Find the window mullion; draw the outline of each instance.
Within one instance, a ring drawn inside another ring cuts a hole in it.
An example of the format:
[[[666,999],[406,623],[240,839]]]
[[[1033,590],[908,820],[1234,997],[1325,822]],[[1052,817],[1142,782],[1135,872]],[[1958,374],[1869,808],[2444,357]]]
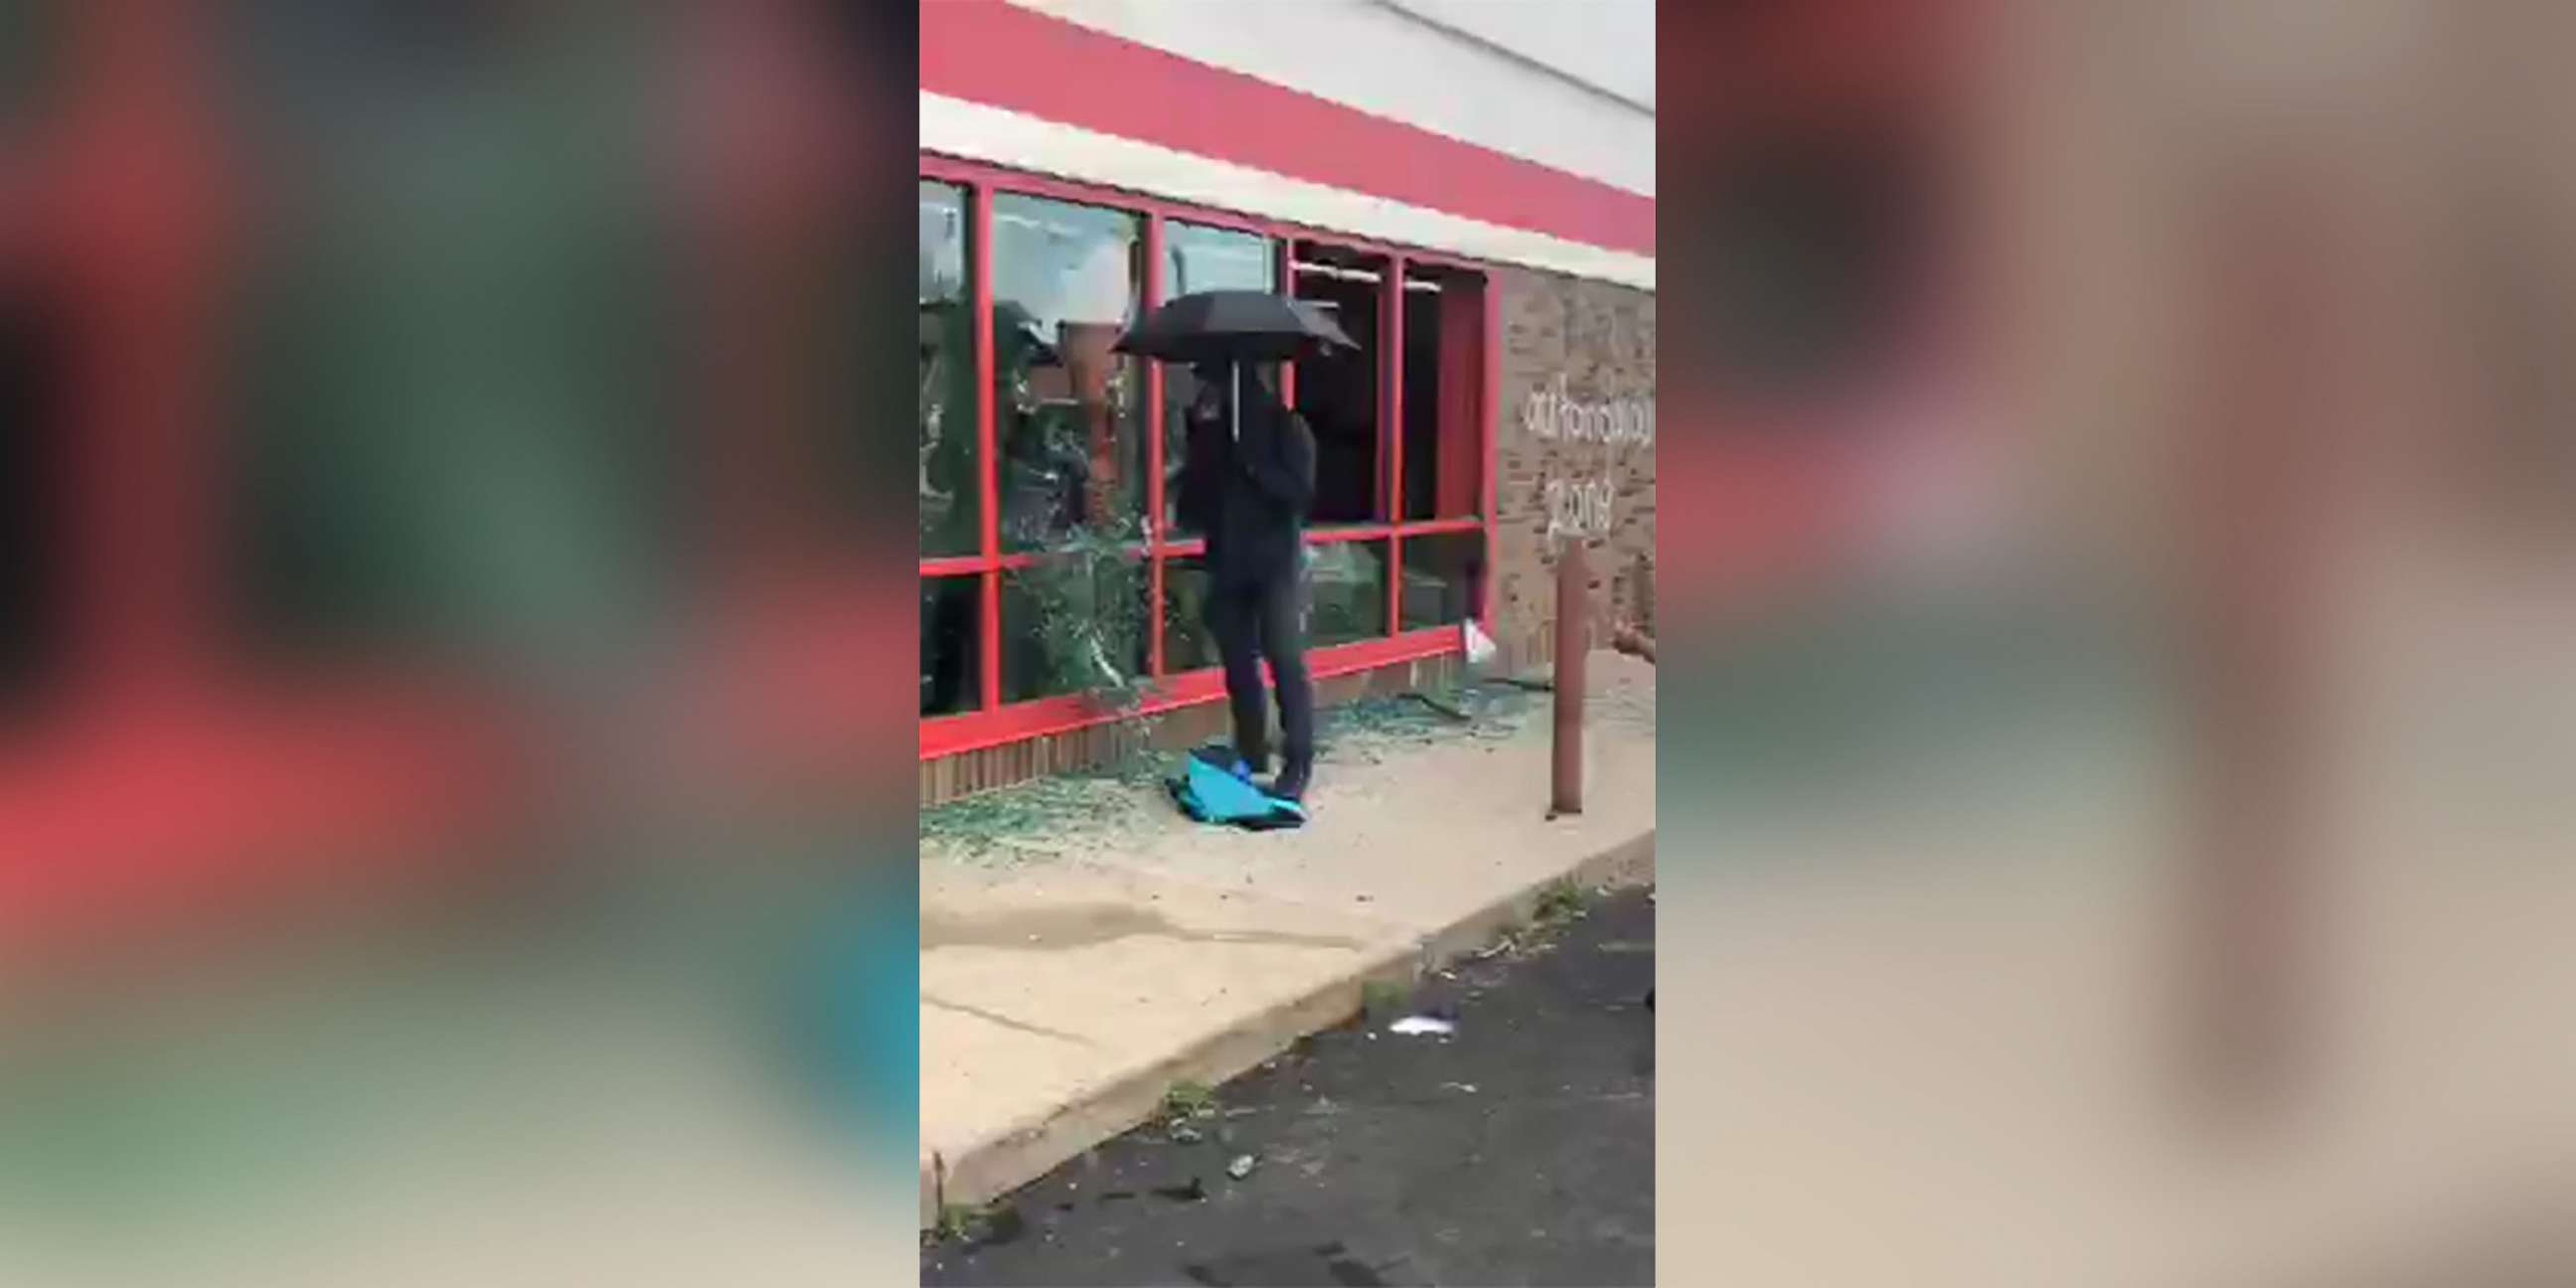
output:
[[[1001,696],[1000,571],[992,564],[999,556],[999,499],[995,417],[995,359],[992,322],[991,231],[992,188],[978,181],[968,186],[970,234],[967,256],[973,315],[971,330],[976,381],[977,485],[979,496],[979,550],[988,567],[980,576],[981,610],[978,621],[980,710],[998,711]]]

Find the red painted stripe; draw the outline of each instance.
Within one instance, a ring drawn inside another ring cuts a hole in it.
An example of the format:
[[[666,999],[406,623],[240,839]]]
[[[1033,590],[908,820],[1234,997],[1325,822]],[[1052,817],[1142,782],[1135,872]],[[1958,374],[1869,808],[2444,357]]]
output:
[[[1080,694],[1015,703],[996,710],[921,720],[919,727],[920,760],[928,761],[1036,738],[1068,733],[1125,717]],[[1306,656],[1312,678],[1327,679],[1459,651],[1463,644],[1456,625],[1431,627],[1314,650]],[[1217,668],[1209,667],[1165,677],[1157,683],[1159,692],[1130,715],[1151,715],[1224,698],[1223,676]]]
[[[304,701],[270,698],[258,707],[219,703],[85,718],[0,749],[0,949],[25,943],[42,928],[49,938],[213,912],[227,898],[327,880],[354,847],[398,837],[423,856],[460,837],[495,804],[511,768],[495,729],[452,695],[388,692],[380,695],[311,695]],[[393,861],[395,853],[368,848],[370,860]]]
[[[1652,256],[1656,252],[1654,199],[1123,39],[997,0],[925,0],[920,6],[920,87],[924,90],[1318,183],[1613,250]]]

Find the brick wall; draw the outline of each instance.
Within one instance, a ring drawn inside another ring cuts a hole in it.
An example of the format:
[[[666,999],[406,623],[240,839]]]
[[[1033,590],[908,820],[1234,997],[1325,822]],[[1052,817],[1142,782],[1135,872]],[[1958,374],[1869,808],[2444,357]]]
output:
[[[1653,628],[1656,497],[1652,408],[1655,391],[1655,297],[1649,292],[1539,272],[1498,269],[1501,347],[1496,548],[1493,553],[1495,630],[1507,664],[1520,667],[1545,662],[1552,656],[1555,551],[1571,532],[1585,541],[1592,579],[1596,640],[1606,640],[1610,623],[1622,614]]]

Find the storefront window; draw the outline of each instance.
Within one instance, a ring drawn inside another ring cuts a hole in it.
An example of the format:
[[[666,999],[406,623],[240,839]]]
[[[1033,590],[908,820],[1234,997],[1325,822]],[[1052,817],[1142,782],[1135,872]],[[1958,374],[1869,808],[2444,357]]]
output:
[[[1380,320],[1387,259],[1323,244],[1300,242],[1297,251],[1295,293],[1300,298],[1329,311],[1358,348],[1314,355],[1296,366],[1296,406],[1315,436],[1317,453],[1316,497],[1309,519],[1319,525],[1377,522],[1388,517],[1383,495],[1386,455],[1380,436],[1381,369],[1385,365]]]
[[[1401,426],[1403,517],[1409,521],[1473,517],[1481,507],[1481,420],[1484,397],[1483,341],[1484,283],[1480,274],[1409,264],[1403,288],[1403,393]]]
[[[1403,628],[1409,630],[1457,623],[1474,615],[1485,570],[1485,541],[1483,532],[1471,530],[1409,536],[1403,539],[1401,564],[1404,586],[1399,600]]]
[[[924,181],[920,186],[918,260],[920,335],[918,507],[921,554],[925,557],[975,554],[980,550],[977,418],[970,284],[967,277],[968,213],[966,193],[951,185]]]
[[[1134,694],[1157,678],[1206,673],[1222,662],[1204,620],[1208,583],[1204,557],[1176,524],[1188,407],[1201,392],[1187,369],[1162,365],[1160,405],[1148,402],[1149,364],[1110,347],[1145,307],[1149,218],[1139,211],[1014,191],[1011,178],[922,181],[923,431],[923,715],[948,715],[1077,695]],[[1487,281],[1479,272],[1326,241],[1297,241],[1171,216],[1160,223],[1153,303],[1204,290],[1285,290],[1335,314],[1357,350],[1300,357],[1293,394],[1317,441],[1317,488],[1302,583],[1306,643],[1321,650],[1464,621],[1480,606],[1487,571],[1482,509]],[[929,321],[970,316],[977,274],[989,274],[992,378],[974,379],[971,324]],[[1156,530],[1145,529],[1158,416],[1167,505]],[[995,497],[999,550],[985,550],[975,510],[985,489]],[[976,448],[977,414],[991,417],[992,451]],[[1406,405],[1399,424],[1383,400],[1399,389]],[[1402,587],[1391,585],[1402,543]]]
[[[1167,673],[1179,673],[1220,665],[1221,658],[1204,618],[1208,579],[1203,557],[1192,556],[1167,558],[1164,567],[1164,662]]]
[[[1308,646],[1319,647],[1381,637],[1387,634],[1386,605],[1387,542],[1381,541],[1343,541],[1311,546],[1308,573]]]
[[[1048,558],[1002,575],[1002,685],[1004,701],[1129,689],[1147,674],[1149,641],[1146,612],[1149,566],[1143,558],[1096,557],[1088,554]]]
[[[926,579],[921,588],[921,641],[920,645],[921,695],[920,716],[931,717],[973,710],[980,706],[981,576],[971,575]]]
[[[1194,292],[1220,289],[1271,291],[1277,286],[1276,242],[1262,235],[1175,220],[1165,222],[1163,237],[1162,298],[1166,300]],[[1198,393],[1198,382],[1185,365],[1167,364],[1163,369],[1166,500],[1165,524],[1178,525],[1178,480],[1186,459],[1186,409]]]
[[[996,364],[995,419],[1002,545],[1010,551],[1038,550],[1057,545],[1082,529],[1119,533],[1142,516],[1146,465],[1141,361],[1111,351],[1117,336],[1136,318],[1142,294],[1142,218],[1127,212],[1003,192],[993,198],[991,267]]]

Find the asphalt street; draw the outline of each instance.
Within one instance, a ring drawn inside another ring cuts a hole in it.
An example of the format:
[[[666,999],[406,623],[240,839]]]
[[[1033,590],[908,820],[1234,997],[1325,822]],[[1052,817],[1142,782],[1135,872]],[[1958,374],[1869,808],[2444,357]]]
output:
[[[1654,982],[1654,904],[1646,890],[1600,896],[1535,940],[1458,963],[1405,998],[1378,995],[1365,1019],[1306,1039],[1286,1055],[1205,1098],[1185,1088],[1175,1102],[1196,1111],[1104,1144],[926,1246],[920,1262],[924,1285],[1185,1285],[1191,1288],[1253,1288],[1264,1285],[1650,1285],[1654,1271],[1654,1015],[1643,1003]],[[1396,1034],[1389,1025],[1418,1014],[1454,1021],[1454,1034]]]

